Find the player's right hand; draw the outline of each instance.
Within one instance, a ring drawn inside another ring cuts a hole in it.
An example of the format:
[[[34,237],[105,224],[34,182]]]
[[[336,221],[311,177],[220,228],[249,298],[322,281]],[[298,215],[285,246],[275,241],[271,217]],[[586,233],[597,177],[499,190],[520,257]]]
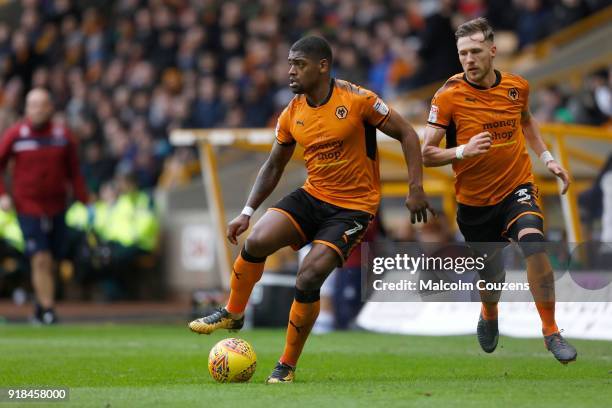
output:
[[[422,186],[416,186],[411,188],[405,202],[406,207],[409,209],[411,216],[411,223],[414,224],[417,222],[427,222],[427,210],[431,213],[434,218],[437,216],[435,211],[430,205],[427,198]]]
[[[469,141],[465,146],[463,153],[463,157],[474,157],[486,153],[490,148],[492,144],[491,134],[487,130],[486,132],[482,132],[472,137]]]
[[[0,196],[0,209],[1,209],[6,212],[10,211],[12,208],[12,200],[10,196],[6,194]]]
[[[228,241],[237,246],[237,237],[241,235],[245,231],[248,229],[250,221],[250,217],[244,214],[240,214],[240,215],[231,221],[228,225],[226,233]]]

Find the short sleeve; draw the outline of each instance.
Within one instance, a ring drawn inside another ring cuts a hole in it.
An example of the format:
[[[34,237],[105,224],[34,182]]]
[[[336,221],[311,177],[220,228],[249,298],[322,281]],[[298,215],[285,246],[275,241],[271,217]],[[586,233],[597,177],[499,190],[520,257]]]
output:
[[[376,127],[382,126],[387,120],[390,114],[390,110],[383,100],[380,98],[373,92],[361,89],[365,94],[365,96],[361,95],[360,97],[362,105],[362,115],[364,120],[369,124]]]
[[[275,133],[276,140],[278,144],[285,145],[291,145],[296,143],[290,132],[290,118],[289,107],[286,107],[278,118]]]
[[[432,100],[429,115],[427,121],[429,125],[446,129],[451,121],[452,117],[452,111],[451,96],[450,92],[439,90],[434,96]]]
[[[523,100],[524,105],[523,106],[523,111],[528,113],[529,109],[529,98],[530,88],[528,80],[522,79],[522,84],[524,97]]]

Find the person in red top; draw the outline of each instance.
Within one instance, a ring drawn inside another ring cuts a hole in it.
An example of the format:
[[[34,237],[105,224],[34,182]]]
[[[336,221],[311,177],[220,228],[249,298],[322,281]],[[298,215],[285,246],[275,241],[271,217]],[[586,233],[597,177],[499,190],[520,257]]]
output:
[[[26,252],[31,258],[32,282],[36,297],[35,315],[34,320],[41,323],[50,324],[57,321],[54,309],[54,260],[61,257],[65,231],[64,215],[71,196],[83,202],[87,202],[87,193],[84,181],[79,169],[76,144],[69,130],[64,125],[52,122],[53,106],[49,92],[43,89],[35,88],[29,92],[26,98],[25,119],[18,122],[7,130],[0,140],[0,171],[5,171],[8,163],[12,160],[12,199],[5,187],[0,176],[0,208],[7,210],[15,207],[26,244]]]

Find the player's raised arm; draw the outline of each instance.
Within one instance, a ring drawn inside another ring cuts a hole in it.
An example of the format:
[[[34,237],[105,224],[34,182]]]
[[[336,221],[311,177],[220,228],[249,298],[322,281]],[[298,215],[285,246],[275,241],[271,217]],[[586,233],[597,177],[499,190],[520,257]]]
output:
[[[275,141],[270,154],[268,158],[260,169],[248,198],[246,206],[242,213],[228,224],[227,233],[228,240],[233,244],[237,244],[237,237],[248,229],[250,218],[252,214],[272,192],[278,183],[288,162],[291,158],[295,149],[295,143],[291,144],[285,144]]]
[[[425,129],[423,148],[422,146],[423,163],[427,167],[433,167],[442,166],[451,163],[455,160],[461,160],[467,158],[474,157],[486,153],[491,146],[491,136],[489,132],[482,132],[474,136],[464,145],[448,148],[441,148],[440,144],[446,132],[445,129],[429,125]]]
[[[427,222],[427,209],[435,216],[435,212],[430,206],[427,200],[423,187],[423,166],[419,139],[417,134],[413,127],[394,110],[390,109],[389,117],[380,128],[381,131],[393,138],[400,141],[408,169],[409,193],[406,198],[406,207],[411,211],[411,222]]]
[[[523,133],[530,147],[543,162],[551,173],[563,181],[562,195],[566,193],[570,184],[570,179],[569,174],[554,158],[547,148],[541,136],[537,123],[527,107],[521,114],[521,125],[523,129]]]

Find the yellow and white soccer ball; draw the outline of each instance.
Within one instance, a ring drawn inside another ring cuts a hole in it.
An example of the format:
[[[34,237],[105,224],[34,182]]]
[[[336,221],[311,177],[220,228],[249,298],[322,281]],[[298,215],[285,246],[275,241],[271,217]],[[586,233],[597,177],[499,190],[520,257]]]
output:
[[[236,338],[228,338],[218,342],[211,350],[209,354],[208,367],[211,376],[218,382],[226,383],[227,382],[245,382],[249,380],[255,372],[257,363],[257,357],[252,347],[247,341]]]

